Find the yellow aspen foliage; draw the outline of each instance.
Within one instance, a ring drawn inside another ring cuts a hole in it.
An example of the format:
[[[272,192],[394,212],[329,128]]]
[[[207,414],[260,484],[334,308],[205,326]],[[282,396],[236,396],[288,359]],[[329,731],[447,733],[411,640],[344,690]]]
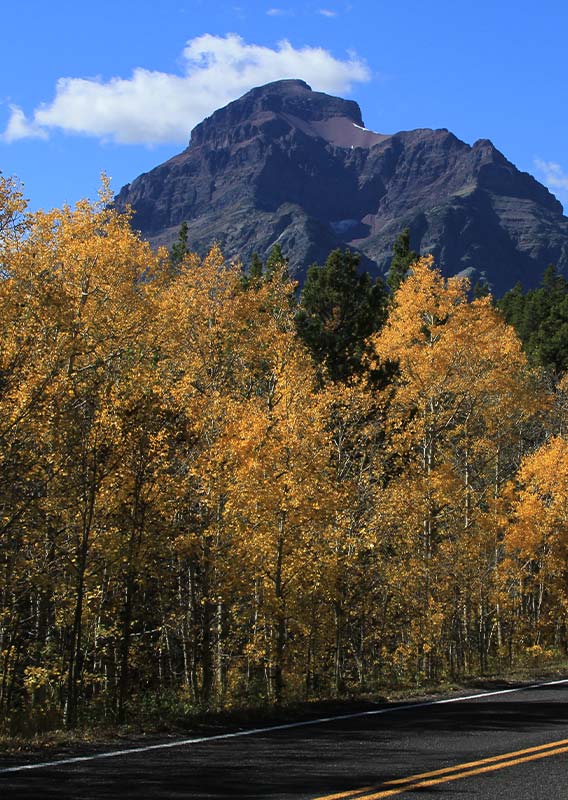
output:
[[[506,577],[518,588],[518,592],[529,612],[522,621],[522,626],[529,637],[526,644],[533,645],[539,644],[547,633],[553,637],[559,625],[566,624],[568,609],[568,588],[566,584],[566,571],[568,567],[568,443],[563,436],[555,436],[533,453],[524,459],[516,478],[518,489],[512,505],[513,524],[507,530],[505,544],[508,557]]]
[[[396,361],[397,369],[386,422],[386,442],[392,471],[378,516],[391,532],[398,556],[411,568],[403,573],[401,560],[393,575],[402,604],[407,604],[408,615],[419,616],[416,657],[420,662],[425,646],[431,654],[436,643],[431,636],[442,636],[442,628],[433,626],[432,603],[446,616],[446,624],[461,628],[464,640],[490,616],[491,570],[496,544],[484,527],[490,509],[510,468],[510,451],[524,421],[529,418],[534,401],[526,360],[513,329],[506,325],[487,297],[469,303],[466,282],[456,279],[444,280],[429,258],[418,261],[395,295],[393,310],[383,330],[371,340],[377,361]],[[426,672],[433,670],[432,657],[423,659]],[[486,640],[479,645],[479,656],[483,662]]]
[[[123,721],[152,713],[165,716],[226,706],[380,692],[386,687],[497,670],[520,659],[531,664],[566,645],[566,515],[565,377],[551,400],[528,367],[518,340],[487,297],[471,302],[466,281],[443,278],[429,258],[419,260],[396,293],[386,325],[368,341],[369,363],[357,377],[329,382],[297,335],[296,286],[277,257],[251,280],[214,245],[204,257],[187,253],[174,272],[166,250],[154,251],[131,230],[129,216],[116,213],[106,179],[98,201],[29,215],[17,183],[0,178],[0,728],[13,731],[93,720]]]

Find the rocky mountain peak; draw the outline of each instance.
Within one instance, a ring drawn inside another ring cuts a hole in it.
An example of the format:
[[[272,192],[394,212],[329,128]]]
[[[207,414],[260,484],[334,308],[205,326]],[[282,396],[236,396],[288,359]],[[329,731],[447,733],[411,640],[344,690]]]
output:
[[[360,108],[356,102],[314,91],[303,80],[290,79],[273,82],[253,89],[237,100],[218,110],[193,129],[189,147],[208,145],[224,145],[229,135],[232,142],[242,141],[261,130],[265,131],[269,136],[280,135],[297,129],[308,135],[321,138],[337,146],[369,146],[386,138],[365,129]]]
[[[190,247],[204,254],[214,240],[220,243],[227,258],[240,257],[246,265],[254,251],[264,257],[277,241],[290,261],[290,269],[300,280],[311,262],[323,262],[331,249],[348,247],[360,253],[362,265],[376,274],[386,274],[396,236],[409,226],[413,250],[432,254],[445,275],[465,273],[474,280],[486,279],[498,296],[520,280],[527,288],[536,285],[548,263],[554,263],[561,272],[568,272],[568,222],[557,199],[528,173],[519,171],[487,138],[468,145],[446,129],[418,129],[386,135],[365,129],[359,106],[356,102],[314,91],[302,80],[283,80],[258,87],[211,115],[193,129],[189,148],[123,188],[116,200],[118,208],[130,204],[135,212],[133,223],[153,244],[170,246],[183,221],[188,221]]]

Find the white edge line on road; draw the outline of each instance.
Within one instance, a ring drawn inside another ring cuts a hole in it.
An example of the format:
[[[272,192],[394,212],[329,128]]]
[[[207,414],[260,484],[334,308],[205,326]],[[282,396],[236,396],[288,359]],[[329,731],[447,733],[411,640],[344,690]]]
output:
[[[568,679],[562,679],[512,688],[463,696],[459,696],[438,700],[394,705],[379,709],[301,721],[204,737],[185,739],[133,748],[105,752],[39,763],[26,764],[0,769],[0,774],[60,766],[154,751],[240,737],[323,724],[337,721],[368,717],[438,705],[460,702],[530,690],[548,686],[567,684]]]

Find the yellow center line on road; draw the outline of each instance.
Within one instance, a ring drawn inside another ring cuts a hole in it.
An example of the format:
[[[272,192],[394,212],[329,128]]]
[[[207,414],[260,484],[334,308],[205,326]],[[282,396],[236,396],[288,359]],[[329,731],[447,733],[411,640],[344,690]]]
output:
[[[471,762],[464,763],[443,769],[427,772],[385,782],[379,786],[368,786],[319,797],[314,800],[341,800],[346,797],[355,800],[379,800],[419,788],[423,788],[475,775],[493,771],[535,760],[553,756],[568,752],[568,739],[564,739],[538,746],[511,752]]]

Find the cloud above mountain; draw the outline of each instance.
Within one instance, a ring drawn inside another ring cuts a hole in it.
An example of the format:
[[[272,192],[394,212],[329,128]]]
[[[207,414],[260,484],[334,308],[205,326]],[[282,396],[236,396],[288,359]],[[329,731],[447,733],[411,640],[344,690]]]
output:
[[[563,204],[565,209],[568,207],[568,174],[559,163],[553,161],[549,161],[539,158],[535,158],[533,162],[537,173],[540,175],[542,181],[550,190]]]
[[[54,99],[38,106],[28,117],[18,105],[11,106],[11,116],[2,137],[7,143],[26,138],[47,138],[52,131],[91,136],[104,140],[127,144],[183,143],[187,140],[190,130],[207,115],[256,86],[286,78],[302,78],[316,90],[334,93],[347,93],[354,83],[367,81],[371,78],[368,66],[354,53],[348,53],[345,59],[336,58],[329,51],[319,47],[294,47],[285,39],[273,48],[247,43],[238,35],[217,36],[205,34],[187,41],[182,57],[183,68],[180,75],[136,67],[129,78],[115,77],[110,79],[65,77],[57,81]]]
[[[545,183],[552,189],[568,191],[568,174],[562,168],[560,164],[551,161],[547,161],[537,158],[534,161],[536,167],[543,177]]]

